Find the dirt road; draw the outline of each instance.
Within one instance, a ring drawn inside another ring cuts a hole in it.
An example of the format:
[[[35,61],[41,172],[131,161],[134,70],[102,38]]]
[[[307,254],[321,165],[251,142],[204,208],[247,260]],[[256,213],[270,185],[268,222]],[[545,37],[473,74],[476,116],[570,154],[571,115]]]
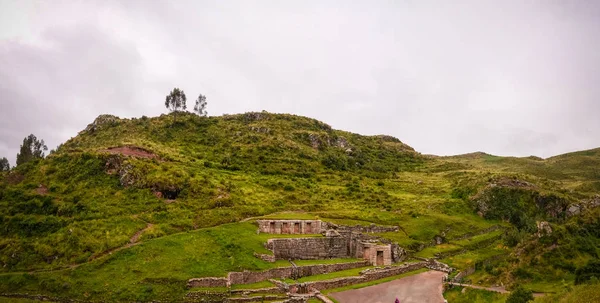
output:
[[[359,289],[330,294],[328,295],[341,303],[393,303],[397,297],[401,303],[440,303],[444,302],[442,294],[443,288],[442,277],[446,275],[444,272],[431,271],[423,273],[384,283]]]

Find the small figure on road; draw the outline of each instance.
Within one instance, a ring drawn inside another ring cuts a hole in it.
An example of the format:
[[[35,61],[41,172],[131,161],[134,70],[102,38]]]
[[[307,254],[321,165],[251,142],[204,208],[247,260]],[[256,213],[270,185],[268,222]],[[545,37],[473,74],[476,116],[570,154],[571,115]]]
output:
[[[397,297],[395,300],[395,303],[400,303],[399,299]]]

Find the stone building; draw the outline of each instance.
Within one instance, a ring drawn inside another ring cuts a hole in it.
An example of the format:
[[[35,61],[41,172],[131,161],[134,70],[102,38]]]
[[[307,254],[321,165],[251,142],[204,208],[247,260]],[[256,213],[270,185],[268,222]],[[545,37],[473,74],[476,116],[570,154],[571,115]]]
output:
[[[259,231],[264,233],[277,234],[314,234],[321,233],[325,237],[297,238],[276,238],[267,240],[266,248],[272,251],[274,260],[310,260],[336,258],[354,258],[368,260],[372,265],[379,266],[389,265],[404,258],[403,251],[397,244],[387,243],[380,243],[376,238],[363,234],[384,231],[397,230],[397,227],[373,226],[339,226],[318,220],[258,220]]]
[[[260,233],[281,234],[318,234],[326,229],[326,224],[320,220],[257,220],[258,225]]]
[[[392,244],[383,244],[367,243],[363,242],[358,245],[362,245],[362,259],[369,260],[372,265],[377,266],[386,266],[392,264]]]

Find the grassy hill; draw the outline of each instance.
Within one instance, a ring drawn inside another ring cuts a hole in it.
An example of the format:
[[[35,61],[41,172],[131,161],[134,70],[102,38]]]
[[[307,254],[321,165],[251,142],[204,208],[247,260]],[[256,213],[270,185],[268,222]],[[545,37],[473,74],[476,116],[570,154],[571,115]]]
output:
[[[488,283],[514,283],[518,281],[546,289],[560,281],[572,285],[575,269],[598,256],[600,229],[594,197],[600,193],[600,150],[572,153],[547,159],[500,157],[479,153],[450,157],[424,156],[392,136],[364,136],[333,129],[323,122],[299,116],[261,112],[217,117],[201,117],[185,113],[126,120],[104,114],[45,159],[23,164],[0,178],[0,293],[32,293],[85,300],[148,300],[181,298],[185,291],[185,281],[192,277],[223,276],[230,270],[257,270],[278,266],[253,257],[253,252],[261,252],[265,236],[255,234],[255,226],[242,220],[252,217],[315,218],[342,224],[365,224],[376,223],[401,226],[401,232],[381,234],[422,257],[446,252],[448,262],[460,267],[481,266],[475,278]],[[537,237],[536,221],[549,221],[554,233]],[[431,246],[435,236],[443,237],[445,246]],[[567,210],[575,204],[580,213],[573,217]]]

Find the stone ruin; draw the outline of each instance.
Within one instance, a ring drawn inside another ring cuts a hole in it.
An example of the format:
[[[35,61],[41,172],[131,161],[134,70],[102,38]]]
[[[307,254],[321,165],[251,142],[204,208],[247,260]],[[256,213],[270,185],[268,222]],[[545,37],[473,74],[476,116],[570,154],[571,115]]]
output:
[[[322,234],[326,237],[273,238],[267,241],[266,248],[273,252],[273,260],[314,260],[336,258],[354,258],[368,260],[373,266],[386,266],[406,259],[406,252],[396,244],[367,234],[367,233],[398,231],[398,227],[373,225],[367,226],[340,226],[319,220],[257,220],[259,232],[273,234]]]
[[[322,228],[323,222],[319,220],[257,220],[259,227],[259,232],[263,233],[274,234],[319,234],[322,232]]]

